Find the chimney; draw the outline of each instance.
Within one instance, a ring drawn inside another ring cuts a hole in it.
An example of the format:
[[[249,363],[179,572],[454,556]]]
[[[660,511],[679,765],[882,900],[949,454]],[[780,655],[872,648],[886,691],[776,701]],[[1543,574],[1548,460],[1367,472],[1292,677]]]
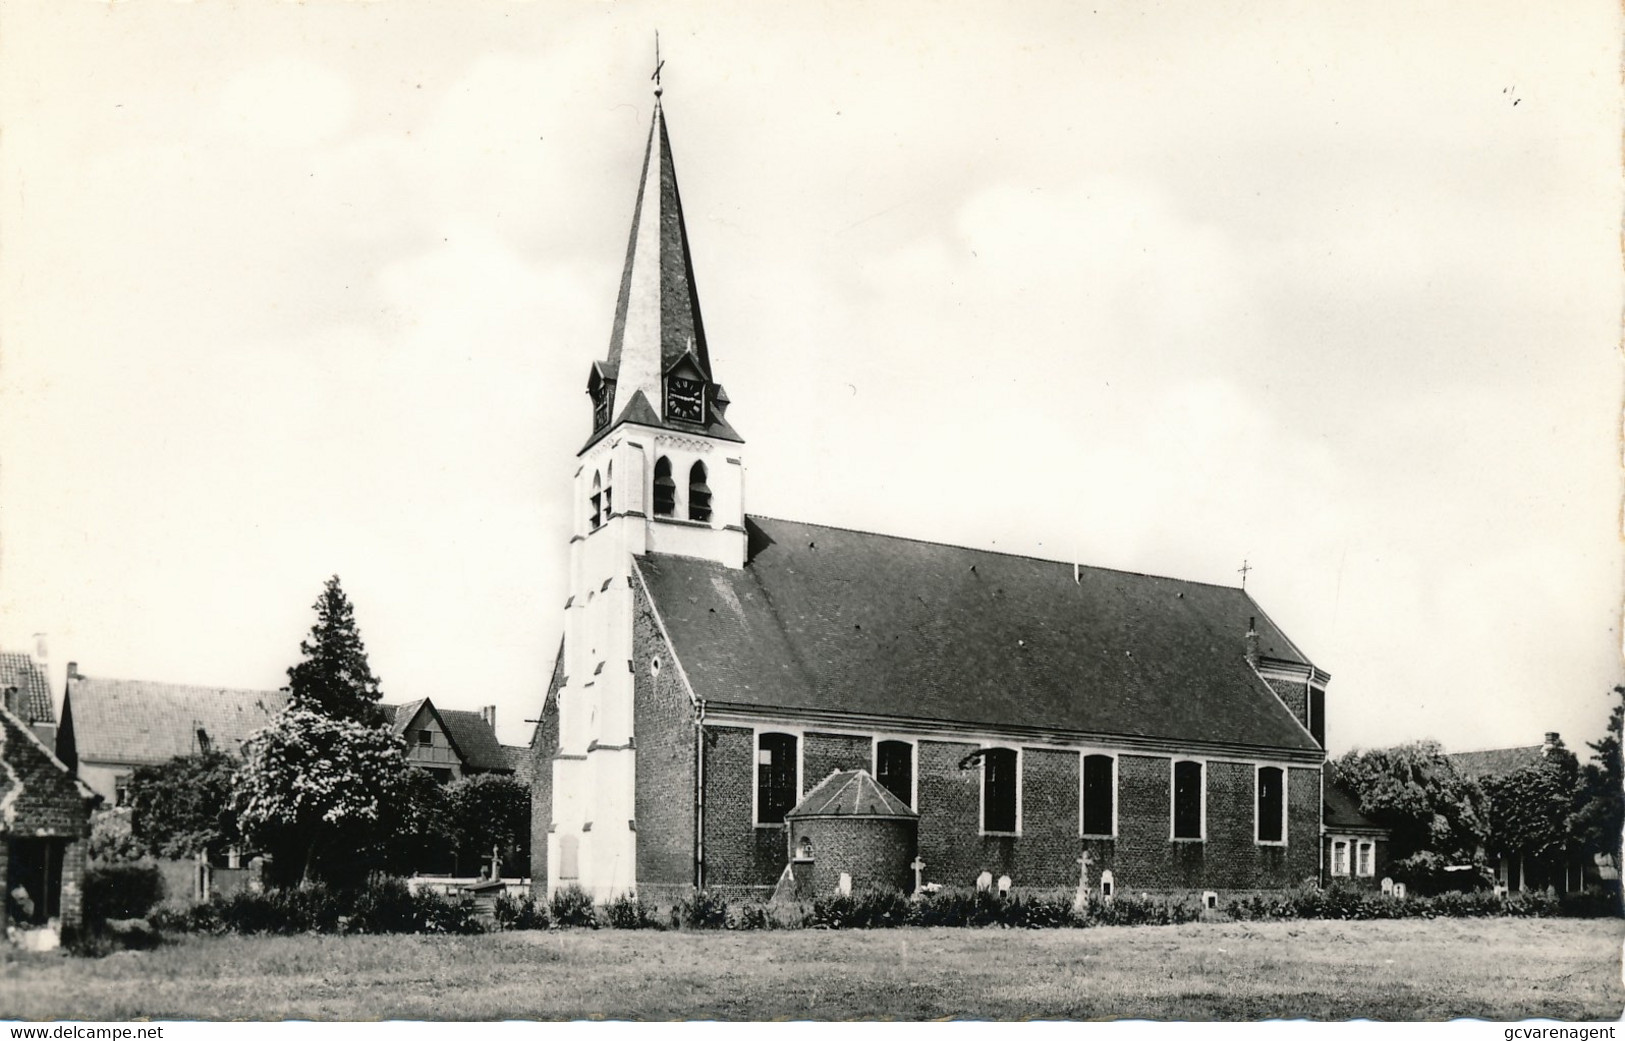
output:
[[[495,726],[496,705],[490,705],[484,706],[480,709],[480,715],[492,729],[494,732]]]
[[[4,688],[3,693],[3,699],[4,707],[8,712],[17,713],[18,709],[19,691],[18,687],[14,685],[9,685]]]
[[[1259,665],[1261,658],[1258,633],[1256,631],[1256,617],[1250,617],[1248,629],[1245,635],[1245,656],[1249,665],[1256,669]]]
[[[76,661],[70,661],[67,665],[67,679],[71,682],[82,678],[79,673]]]
[[[1545,732],[1542,748],[1542,756],[1549,756],[1561,742],[1559,732]]]

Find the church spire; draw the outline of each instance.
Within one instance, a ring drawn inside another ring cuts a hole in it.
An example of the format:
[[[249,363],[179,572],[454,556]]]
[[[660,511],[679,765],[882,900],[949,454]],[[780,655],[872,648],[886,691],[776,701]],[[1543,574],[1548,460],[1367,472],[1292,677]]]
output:
[[[728,400],[714,380],[698,297],[688,241],[657,77],[656,97],[615,312],[607,360],[594,365],[588,388],[594,400],[594,431],[589,444],[609,429],[627,421],[740,440],[721,416]]]

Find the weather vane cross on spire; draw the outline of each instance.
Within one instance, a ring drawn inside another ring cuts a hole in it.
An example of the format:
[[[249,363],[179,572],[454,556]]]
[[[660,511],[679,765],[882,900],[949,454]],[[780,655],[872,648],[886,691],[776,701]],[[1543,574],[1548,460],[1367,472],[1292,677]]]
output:
[[[1238,570],[1241,576],[1241,588],[1245,591],[1247,577],[1248,573],[1255,569],[1244,559],[1243,563]]]
[[[655,84],[654,94],[658,97],[662,94],[661,77],[661,73],[664,63],[660,56],[658,29],[655,33],[655,56],[656,64],[651,77]]]

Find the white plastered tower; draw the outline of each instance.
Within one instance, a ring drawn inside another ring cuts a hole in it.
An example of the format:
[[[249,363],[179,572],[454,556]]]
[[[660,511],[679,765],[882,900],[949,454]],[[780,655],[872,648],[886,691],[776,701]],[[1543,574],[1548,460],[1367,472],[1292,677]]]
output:
[[[593,433],[580,453],[572,494],[574,513],[564,640],[564,682],[558,691],[559,747],[553,762],[552,818],[548,836],[548,892],[575,883],[601,901],[637,889],[637,742],[634,721],[634,637],[634,558],[652,552],[703,558],[737,569],[745,560],[742,440],[723,417],[729,401],[712,374],[663,112],[657,96],[607,359],[593,364],[587,388],[593,402]]]

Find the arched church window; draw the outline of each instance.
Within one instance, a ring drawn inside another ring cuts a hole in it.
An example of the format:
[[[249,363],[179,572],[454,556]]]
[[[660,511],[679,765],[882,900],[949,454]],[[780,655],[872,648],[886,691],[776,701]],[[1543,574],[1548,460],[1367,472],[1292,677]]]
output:
[[[606,467],[604,484],[602,492],[602,519],[606,524],[612,515],[612,492],[613,464],[611,460]]]
[[[703,462],[696,461],[690,471],[689,480],[688,514],[690,520],[701,521],[710,521],[712,492],[706,483],[707,472]]]
[[[595,530],[602,525],[602,486],[601,475],[595,471],[591,489],[590,502],[591,509],[589,519],[590,529]]]
[[[653,499],[654,515],[659,516],[672,516],[675,510],[676,486],[672,476],[672,468],[669,458],[662,456],[657,461],[654,468]]]
[[[798,741],[796,735],[781,733],[762,733],[758,735],[757,762],[756,823],[761,824],[779,824],[783,822],[786,812],[792,808],[799,799],[799,770]]]

